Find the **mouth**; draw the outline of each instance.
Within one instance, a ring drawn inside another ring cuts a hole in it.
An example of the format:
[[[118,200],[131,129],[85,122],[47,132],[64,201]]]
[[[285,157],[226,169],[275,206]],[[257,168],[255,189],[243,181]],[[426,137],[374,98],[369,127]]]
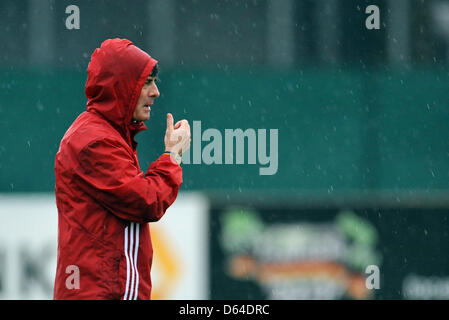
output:
[[[143,106],[146,111],[150,112],[151,110],[151,105],[147,104]]]

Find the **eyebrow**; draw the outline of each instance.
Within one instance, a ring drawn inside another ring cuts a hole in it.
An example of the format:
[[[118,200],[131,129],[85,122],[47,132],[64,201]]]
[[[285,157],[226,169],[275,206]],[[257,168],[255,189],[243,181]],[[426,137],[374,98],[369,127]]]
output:
[[[157,80],[157,77],[155,77],[149,76],[145,82],[145,83],[149,83],[154,80]]]

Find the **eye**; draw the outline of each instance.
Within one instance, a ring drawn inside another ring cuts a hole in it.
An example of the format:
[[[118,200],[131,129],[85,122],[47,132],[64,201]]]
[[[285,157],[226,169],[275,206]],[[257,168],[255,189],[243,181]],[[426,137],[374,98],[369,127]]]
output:
[[[147,78],[147,79],[144,84],[146,85],[151,84],[151,82],[155,79],[151,78]]]

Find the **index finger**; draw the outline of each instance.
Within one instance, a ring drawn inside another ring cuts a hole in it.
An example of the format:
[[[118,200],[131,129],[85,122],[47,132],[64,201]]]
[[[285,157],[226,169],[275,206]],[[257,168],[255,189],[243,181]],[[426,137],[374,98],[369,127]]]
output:
[[[174,122],[173,115],[171,113],[167,113],[167,131],[172,131],[174,130],[173,123]]]

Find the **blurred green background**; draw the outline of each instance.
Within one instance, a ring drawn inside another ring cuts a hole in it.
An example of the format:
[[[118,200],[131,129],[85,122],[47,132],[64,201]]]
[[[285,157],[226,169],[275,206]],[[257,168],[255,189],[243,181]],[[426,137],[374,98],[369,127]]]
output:
[[[446,189],[449,185],[448,138],[447,128],[449,121],[447,108],[449,75],[443,70],[383,71],[373,70],[367,75],[358,70],[329,70],[321,68],[294,69],[282,72],[261,67],[224,71],[217,68],[204,68],[189,70],[162,70],[159,88],[162,95],[153,108],[148,131],[138,134],[141,167],[147,167],[163,150],[164,121],[166,112],[172,112],[176,119],[185,118],[191,122],[201,120],[202,129],[215,128],[223,132],[227,128],[279,129],[279,166],[276,175],[259,176],[259,165],[206,165],[184,164],[184,190],[237,189],[318,190],[397,189]],[[83,92],[86,74],[77,70],[51,70],[39,71],[24,69],[20,70],[4,70],[1,75],[0,124],[0,171],[1,191],[52,191],[54,184],[54,157],[64,132],[82,110],[86,102]]]
[[[202,129],[215,128],[223,132],[225,128],[279,129],[279,168],[274,176],[259,176],[259,165],[185,165],[183,190],[268,190],[275,192],[307,190],[331,193],[335,191],[411,189],[428,190],[448,189],[449,179],[447,126],[449,121],[448,98],[447,38],[440,33],[434,8],[439,1],[218,1],[135,1],[131,4],[125,1],[77,1],[81,15],[80,30],[65,28],[66,8],[72,1],[38,1],[4,1],[0,4],[2,37],[0,67],[0,192],[52,191],[54,187],[53,161],[61,138],[70,124],[85,108],[84,84],[90,53],[108,37],[126,37],[160,61],[160,98],[154,106],[148,131],[138,135],[140,163],[144,168],[163,151],[164,118],[166,112],[172,112],[176,119],[185,118],[191,121],[202,121]],[[364,10],[370,3],[380,6],[381,29],[366,30]]]

